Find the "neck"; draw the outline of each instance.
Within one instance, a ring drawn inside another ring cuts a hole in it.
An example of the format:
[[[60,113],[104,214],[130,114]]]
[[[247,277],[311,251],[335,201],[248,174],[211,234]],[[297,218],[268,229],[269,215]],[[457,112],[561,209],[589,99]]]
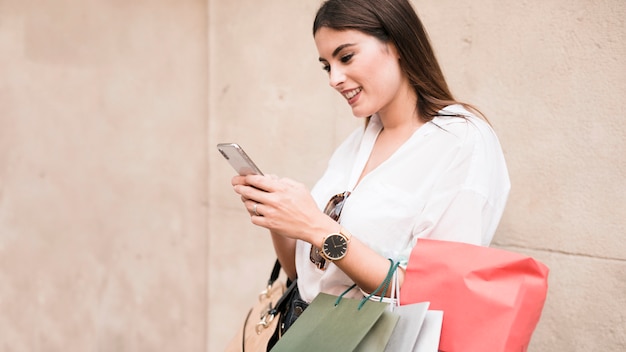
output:
[[[398,92],[395,101],[379,111],[378,115],[383,126],[383,130],[388,132],[394,132],[411,131],[411,133],[424,124],[423,120],[420,118],[417,106],[417,98],[415,93],[411,87],[405,84],[405,88]]]

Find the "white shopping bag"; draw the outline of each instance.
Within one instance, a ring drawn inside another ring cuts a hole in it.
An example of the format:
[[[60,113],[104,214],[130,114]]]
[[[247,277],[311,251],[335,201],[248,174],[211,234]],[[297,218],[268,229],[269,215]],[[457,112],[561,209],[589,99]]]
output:
[[[393,312],[399,315],[400,317],[398,322],[385,349],[385,352],[401,352],[412,351],[418,339],[418,335],[423,327],[423,323],[428,311],[429,302],[422,302],[413,304],[395,307]]]
[[[439,310],[429,310],[426,314],[425,318],[420,330],[414,347],[413,352],[437,352],[439,349],[439,345],[444,312]]]
[[[395,313],[399,315],[399,320],[385,348],[384,352],[405,352],[409,351],[418,352],[438,352],[443,318],[443,311],[436,311],[428,310],[431,302],[422,302],[405,305],[399,305],[400,299],[400,292],[397,275],[394,276],[391,292],[391,297],[387,298],[390,303],[390,309]]]

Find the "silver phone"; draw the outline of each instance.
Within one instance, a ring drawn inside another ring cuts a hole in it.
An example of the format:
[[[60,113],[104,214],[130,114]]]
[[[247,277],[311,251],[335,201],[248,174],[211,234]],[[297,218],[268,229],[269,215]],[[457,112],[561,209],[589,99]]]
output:
[[[236,143],[221,143],[216,146],[219,151],[223,156],[231,165],[239,175],[245,176],[246,175],[253,174],[264,175],[242,148]]]

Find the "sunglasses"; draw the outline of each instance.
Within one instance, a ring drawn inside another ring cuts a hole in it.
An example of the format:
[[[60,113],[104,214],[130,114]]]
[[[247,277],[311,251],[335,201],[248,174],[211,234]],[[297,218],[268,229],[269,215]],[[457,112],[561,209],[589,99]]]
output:
[[[334,195],[328,202],[323,212],[335,221],[339,221],[340,216],[345,202],[348,197],[351,193],[350,191],[345,191],[345,192]],[[321,255],[321,249],[312,245],[310,253],[310,260],[318,269],[322,270],[326,270],[326,266],[327,262],[325,258]]]

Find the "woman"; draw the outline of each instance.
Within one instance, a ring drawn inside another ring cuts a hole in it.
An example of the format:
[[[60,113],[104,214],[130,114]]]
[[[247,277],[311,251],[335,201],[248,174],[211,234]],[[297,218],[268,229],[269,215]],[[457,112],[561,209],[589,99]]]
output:
[[[424,237],[489,245],[502,214],[510,186],[503,154],[497,138],[487,122],[474,114],[469,106],[456,101],[449,90],[421,22],[407,0],[328,0],[319,8],[312,31],[322,67],[328,74],[330,86],[340,93],[351,107],[354,116],[365,119],[365,128],[358,128],[336,149],[323,176],[310,192],[301,184],[290,179],[255,175],[234,177],[232,183],[250,214],[252,223],[269,229],[278,258],[291,279],[297,278],[301,297],[309,303],[320,292],[338,295],[355,282],[360,289],[348,293],[354,297],[374,291],[383,280],[389,268],[388,257],[405,266],[417,238]],[[335,211],[330,216],[322,212],[330,198],[328,211]],[[401,266],[397,276],[402,285],[404,272]]]

